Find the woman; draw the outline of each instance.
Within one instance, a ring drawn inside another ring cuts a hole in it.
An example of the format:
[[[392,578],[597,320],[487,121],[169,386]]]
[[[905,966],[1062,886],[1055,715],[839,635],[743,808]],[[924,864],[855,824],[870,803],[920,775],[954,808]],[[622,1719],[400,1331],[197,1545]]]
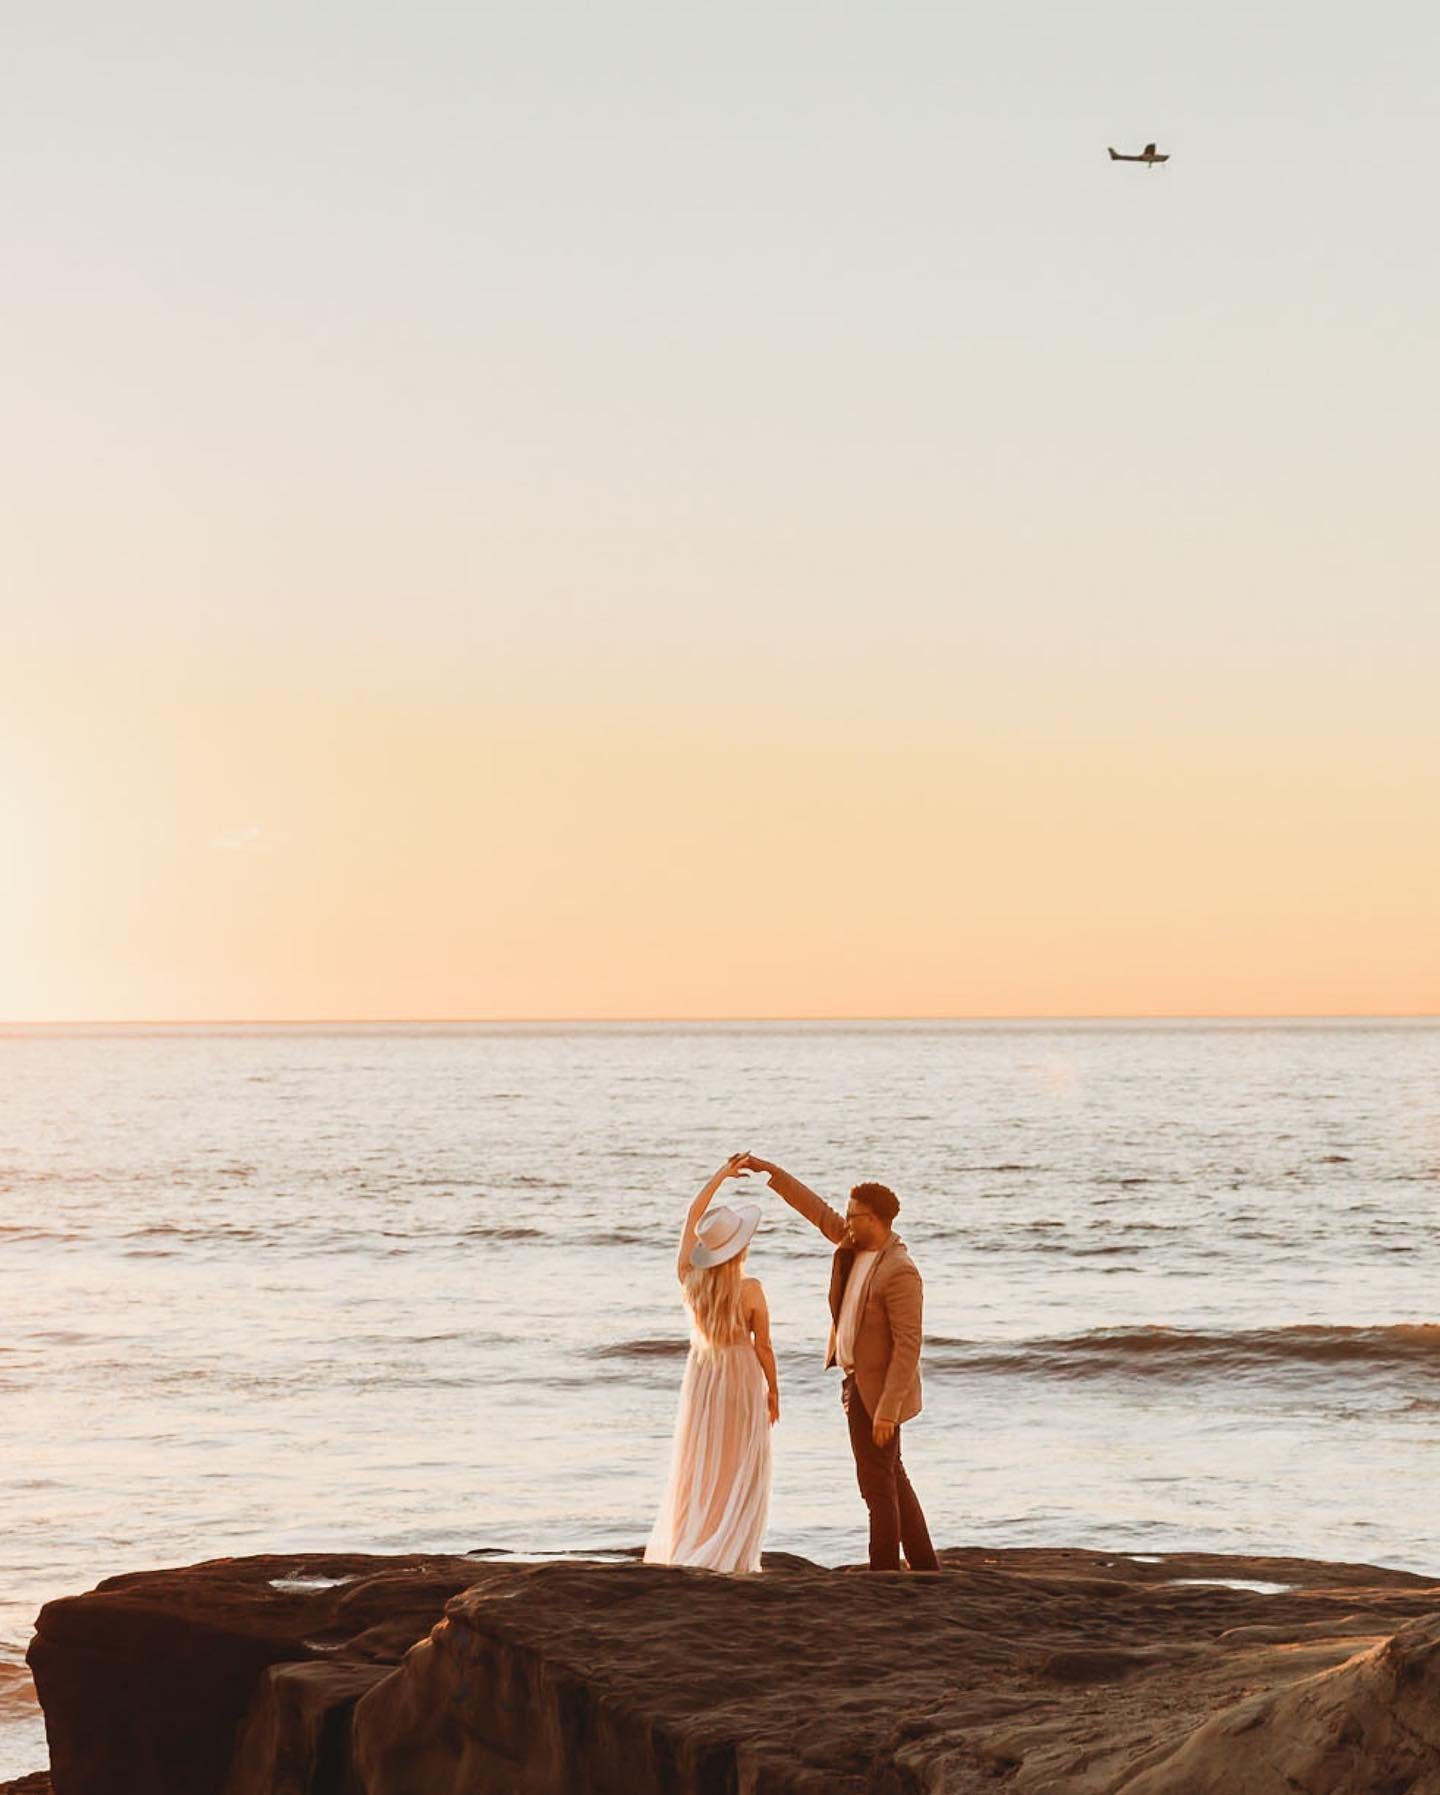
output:
[[[745,1255],[761,1214],[758,1204],[707,1207],[723,1182],[739,1175],[744,1154],[736,1154],[704,1185],[690,1206],[680,1244],[676,1269],[692,1319],[692,1343],[683,1379],[668,1487],[645,1556],[646,1563],[686,1565],[724,1572],[758,1572],[771,1484],[770,1426],[779,1418],[778,1383],[764,1290],[758,1280],[744,1275]]]

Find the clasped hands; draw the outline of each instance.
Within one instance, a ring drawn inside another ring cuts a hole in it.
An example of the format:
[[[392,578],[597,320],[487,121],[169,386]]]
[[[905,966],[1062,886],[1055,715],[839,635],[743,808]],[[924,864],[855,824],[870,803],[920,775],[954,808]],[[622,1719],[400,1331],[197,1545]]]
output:
[[[717,1175],[721,1180],[741,1177],[751,1172],[755,1172],[767,1174],[777,1169],[772,1163],[763,1160],[748,1152],[743,1151],[732,1154],[724,1164]]]

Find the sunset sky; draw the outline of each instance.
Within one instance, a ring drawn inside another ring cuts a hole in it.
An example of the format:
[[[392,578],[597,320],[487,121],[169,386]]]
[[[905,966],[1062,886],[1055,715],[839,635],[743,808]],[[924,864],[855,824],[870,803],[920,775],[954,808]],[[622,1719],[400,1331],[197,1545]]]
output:
[[[0,1019],[1440,1013],[1440,535],[1434,489],[1440,390],[1440,258],[1434,230],[1436,12],[1420,5],[1095,5],[380,6],[79,7],[62,3],[9,17],[0,83],[6,380],[0,459]],[[1106,159],[1153,137],[1174,159],[1155,172]]]

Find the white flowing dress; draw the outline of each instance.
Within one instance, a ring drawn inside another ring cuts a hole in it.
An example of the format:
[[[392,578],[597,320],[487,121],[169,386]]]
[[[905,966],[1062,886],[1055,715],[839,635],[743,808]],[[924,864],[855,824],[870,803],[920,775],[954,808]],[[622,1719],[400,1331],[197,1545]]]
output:
[[[669,1478],[662,1505],[645,1553],[645,1563],[683,1565],[723,1572],[758,1572],[771,1492],[771,1439],[765,1376],[751,1341],[714,1346],[693,1335],[682,1383]]]

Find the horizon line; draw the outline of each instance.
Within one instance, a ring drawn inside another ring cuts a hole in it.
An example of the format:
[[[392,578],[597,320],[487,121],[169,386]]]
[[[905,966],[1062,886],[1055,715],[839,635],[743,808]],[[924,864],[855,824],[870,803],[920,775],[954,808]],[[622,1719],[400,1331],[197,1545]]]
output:
[[[811,1024],[975,1024],[1251,1022],[1440,1022],[1440,1012],[1418,1011],[1372,1011],[1082,1012],[986,1013],[872,1014],[718,1015],[428,1016],[393,1015],[94,1017],[0,1018],[0,1030],[79,1028],[229,1028],[400,1027],[753,1026]]]

